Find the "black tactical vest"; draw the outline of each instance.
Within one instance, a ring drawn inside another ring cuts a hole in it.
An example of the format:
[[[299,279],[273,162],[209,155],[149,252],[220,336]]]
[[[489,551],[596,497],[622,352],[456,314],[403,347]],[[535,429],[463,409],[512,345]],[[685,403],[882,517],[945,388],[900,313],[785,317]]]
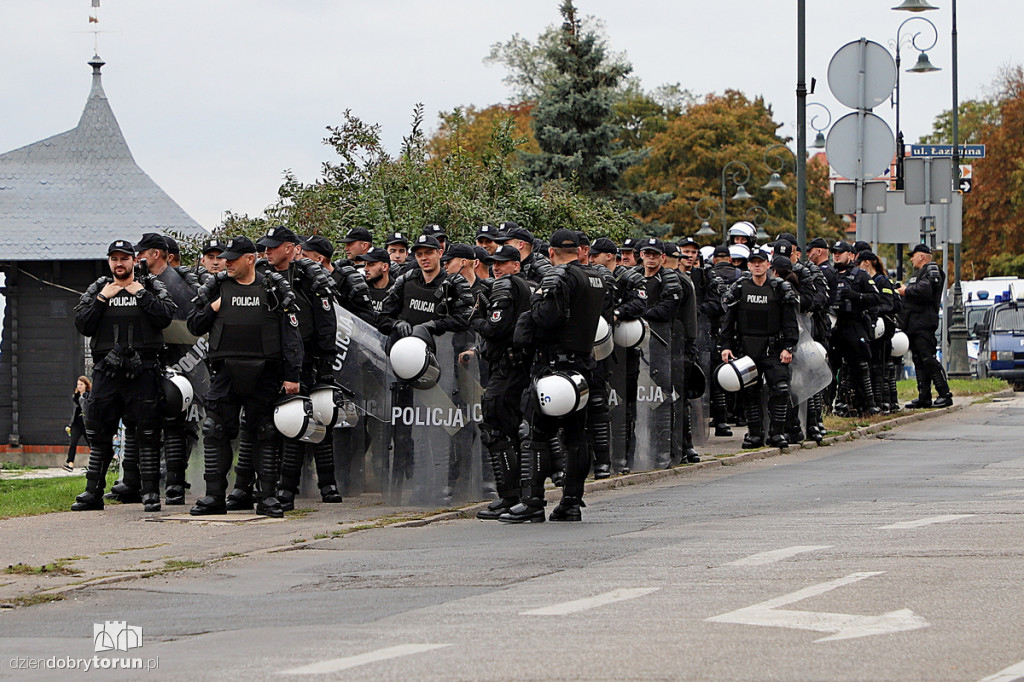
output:
[[[565,277],[575,280],[575,288],[572,298],[567,302],[569,315],[559,332],[558,341],[564,349],[583,354],[590,353],[593,349],[598,323],[605,301],[605,288],[603,278],[597,274],[588,272],[577,263],[567,264]]]
[[[383,288],[377,288],[371,285],[369,287],[368,294],[373,311],[378,314],[382,313],[384,303],[391,289],[391,286]],[[393,284],[393,279],[390,283]]]
[[[314,325],[312,309],[313,304],[320,305],[319,301],[313,301],[306,290],[309,284],[293,262],[286,271],[278,271],[287,279],[296,298],[296,316],[298,320],[299,331],[303,342],[308,342],[314,336]]]
[[[282,358],[282,349],[279,314],[270,309],[271,300],[261,281],[246,285],[239,284],[232,279],[225,279],[220,286],[221,306],[210,332],[210,342],[209,359],[214,360],[237,358],[278,359]]]
[[[778,335],[782,330],[783,308],[768,280],[761,286],[756,285],[751,278],[741,281],[736,313],[737,317],[737,329],[741,336],[746,337],[752,336],[771,337]]]
[[[159,352],[163,346],[163,331],[153,325],[143,311],[136,296],[122,289],[118,293],[109,299],[96,334],[91,339],[91,348],[95,358],[104,355],[119,345],[123,348],[131,347],[141,352]]]
[[[442,299],[442,286],[429,287],[423,282],[422,277],[414,274],[406,278],[403,288],[403,308],[399,318],[413,325],[419,324],[442,318],[447,314],[447,305]],[[443,273],[435,277],[435,282],[444,277]]]

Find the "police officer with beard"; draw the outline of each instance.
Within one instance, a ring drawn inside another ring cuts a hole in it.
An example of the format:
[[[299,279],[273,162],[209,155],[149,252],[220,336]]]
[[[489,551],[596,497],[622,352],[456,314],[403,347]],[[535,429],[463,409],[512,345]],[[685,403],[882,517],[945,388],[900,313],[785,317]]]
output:
[[[393,342],[416,332],[418,336],[438,336],[445,333],[465,330],[468,326],[473,300],[465,279],[457,274],[450,274],[441,266],[442,246],[434,236],[425,234],[418,237],[411,249],[419,267],[408,271],[399,276],[384,302],[378,321],[378,329]],[[399,488],[403,479],[411,478],[414,471],[413,448],[411,428],[404,424],[394,424],[395,458],[393,462],[392,483]],[[413,401],[412,388],[406,384],[400,383],[395,386],[394,406],[411,407]]]
[[[274,226],[258,241],[266,250],[267,264],[272,271],[284,278],[295,297],[295,311],[303,344],[303,360],[299,392],[306,396],[318,384],[334,384],[334,368],[337,352],[336,338],[337,318],[334,309],[334,293],[331,280],[322,268],[309,259],[301,258],[300,241],[293,231],[283,226]],[[287,438],[284,442],[280,481],[275,497],[284,511],[294,510],[294,501],[297,494],[308,444]],[[333,429],[328,429],[326,436],[321,442],[312,446],[320,495],[324,503],[341,503],[342,497],[336,483],[333,453]],[[369,311],[369,299],[362,300],[364,313]],[[351,266],[342,266],[348,269],[351,276],[356,274]],[[236,491],[246,492],[244,488],[236,487]],[[233,490],[231,498],[238,497]]]
[[[499,498],[476,514],[479,519],[496,520],[518,503],[520,495],[521,445],[519,427],[522,420],[522,397],[529,384],[529,368],[526,355],[512,344],[515,328],[520,315],[529,311],[533,289],[520,275],[520,252],[512,245],[500,245],[487,260],[495,276],[485,314],[474,319],[473,326],[483,339],[483,355],[490,369],[482,403],[483,419],[480,427],[481,441],[487,449]]]
[[[936,335],[942,298],[945,287],[945,275],[936,263],[932,262],[932,252],[927,244],[917,244],[911,249],[910,256],[914,271],[908,282],[897,290],[904,300],[904,307],[901,319],[903,331],[907,334],[916,372],[919,396],[905,406],[910,409],[933,407],[945,407],[953,404],[953,399],[944,370],[936,357]],[[931,398],[931,386],[933,382],[938,396],[934,402]]]
[[[297,315],[291,308],[295,298],[285,280],[256,270],[256,247],[247,237],[236,237],[228,241],[221,256],[227,268],[201,287],[187,321],[189,330],[195,335],[209,334],[209,361],[212,373],[211,386],[206,398],[206,417],[203,424],[206,493],[189,512],[194,516],[226,514],[227,473],[232,459],[231,441],[243,430],[243,439],[254,443],[257,451],[259,491],[255,513],[278,518],[283,517],[283,510],[276,496],[281,438],[274,427],[273,412],[281,391],[287,394],[297,394],[303,365],[303,346]]]
[[[605,298],[604,279],[587,272],[579,261],[579,237],[574,231],[558,228],[551,237],[549,255],[552,267],[533,298],[529,315],[525,316],[524,326],[532,329],[532,339],[535,350],[530,374],[534,381],[550,370],[579,373],[589,385],[593,383],[593,343]],[[586,446],[587,411],[585,407],[559,417],[545,415],[541,410],[536,392],[532,387],[524,396],[524,421],[528,425],[527,438],[523,445],[522,500],[498,518],[504,523],[544,522],[544,471],[535,442],[554,438],[562,429],[566,456],[566,469],[562,500],[549,516],[551,521],[580,521],[585,479],[589,470],[589,459]]]
[[[748,258],[749,275],[741,278],[730,287],[725,299],[726,309],[721,338],[723,362],[729,362],[742,353],[754,360],[758,371],[758,381],[742,389],[748,432],[742,444],[743,448],[760,448],[764,443],[761,395],[762,386],[768,384],[769,446],[783,448],[788,447],[785,432],[786,411],[789,399],[790,364],[799,338],[799,330],[796,318],[798,295],[789,283],[768,275],[768,254],[756,247]]]
[[[140,453],[142,500],[145,511],[160,511],[159,478],[160,418],[159,403],[159,368],[158,355],[163,345],[163,330],[171,323],[176,306],[159,280],[147,274],[135,275],[135,248],[126,240],[117,240],[108,247],[107,260],[113,277],[101,277],[88,288],[76,308],[75,327],[84,336],[91,337],[91,349],[94,363],[94,385],[83,413],[90,449],[86,488],[71,507],[73,511],[102,510],[106,473],[113,456],[113,438],[122,419],[127,431],[134,434]]]
[[[376,316],[381,315],[384,303],[395,281],[390,269],[396,265],[389,258],[387,252],[380,248],[373,248],[365,254],[357,257],[355,261],[364,263],[363,270],[368,287],[368,294],[372,310]]]
[[[848,415],[856,411],[852,394],[856,392],[862,412],[869,416],[880,412],[874,401],[869,363],[871,359],[870,343],[871,335],[868,328],[867,311],[878,304],[878,293],[870,277],[854,263],[855,254],[852,245],[843,241],[837,241],[832,248],[837,276],[837,281],[834,308],[837,320],[832,336],[830,356],[842,363],[839,369],[839,388],[835,408],[837,414]]]

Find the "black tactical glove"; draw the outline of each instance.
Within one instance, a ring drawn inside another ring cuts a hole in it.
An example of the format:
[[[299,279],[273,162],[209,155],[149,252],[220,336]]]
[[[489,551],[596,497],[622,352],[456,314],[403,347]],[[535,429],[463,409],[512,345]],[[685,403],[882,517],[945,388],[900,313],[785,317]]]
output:
[[[404,338],[412,334],[413,328],[411,324],[404,320],[400,320],[393,326],[393,332],[397,338]]]

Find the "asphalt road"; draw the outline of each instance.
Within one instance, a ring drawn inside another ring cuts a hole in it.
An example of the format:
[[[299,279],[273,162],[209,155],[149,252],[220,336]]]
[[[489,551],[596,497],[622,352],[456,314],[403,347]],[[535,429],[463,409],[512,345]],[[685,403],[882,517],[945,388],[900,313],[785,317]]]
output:
[[[294,551],[234,560],[203,569],[82,591],[64,602],[0,612],[0,677],[14,679],[75,679],[69,671],[17,669],[34,661],[136,658],[157,669],[147,672],[99,670],[89,674],[98,679],[166,679],[545,680],[1024,680],[1024,399],[1014,397],[890,431],[873,438],[588,496],[583,523],[515,526],[469,520],[358,532]],[[94,654],[94,626],[120,620],[145,631],[142,648]]]

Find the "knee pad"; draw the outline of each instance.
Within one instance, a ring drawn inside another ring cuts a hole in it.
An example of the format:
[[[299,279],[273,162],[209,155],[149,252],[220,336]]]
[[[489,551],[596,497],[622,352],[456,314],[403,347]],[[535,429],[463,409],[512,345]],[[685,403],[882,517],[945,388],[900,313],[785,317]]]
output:
[[[789,395],[790,389],[789,383],[785,381],[776,382],[771,385],[769,389],[769,395],[776,397],[784,397]]]
[[[159,447],[161,432],[159,428],[154,428],[150,426],[139,427],[138,434],[138,440],[140,447]]]
[[[498,440],[498,434],[488,424],[480,424],[480,438],[481,444],[488,448],[492,447]]]
[[[203,421],[202,428],[202,434],[205,440],[220,441],[226,440],[226,433],[223,425],[215,421],[212,418],[208,417]]]
[[[256,431],[256,437],[257,441],[268,441],[276,439],[279,435],[274,425],[271,421],[266,421],[260,425]]]

